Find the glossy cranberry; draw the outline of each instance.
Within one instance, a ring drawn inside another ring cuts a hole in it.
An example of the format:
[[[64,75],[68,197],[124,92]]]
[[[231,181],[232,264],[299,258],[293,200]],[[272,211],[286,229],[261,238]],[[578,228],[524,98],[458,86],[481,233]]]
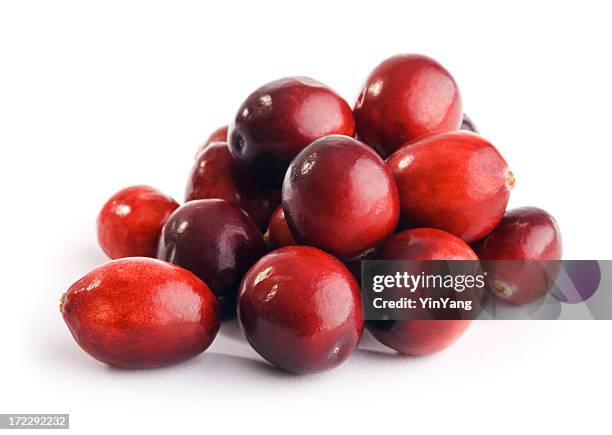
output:
[[[475,249],[482,260],[525,260],[523,261],[484,261],[484,267],[488,274],[489,287],[497,297],[515,304],[525,304],[533,302],[541,298],[551,289],[560,265],[557,261],[546,262],[542,260],[562,260],[562,242],[560,229],[554,218],[545,211],[534,207],[523,207],[506,212],[500,224],[487,236],[475,245]]]
[[[286,218],[292,233],[298,242],[320,248],[344,259],[349,259],[357,256],[377,245],[393,232],[398,221],[399,211],[398,193],[392,176],[382,160],[372,149],[355,139],[346,136],[332,135],[317,140],[301,152],[291,163],[283,184],[282,200]]]
[[[135,256],[155,257],[161,228],[169,216],[179,205],[172,198],[149,186],[133,186],[121,190],[113,195],[105,204],[99,214],[97,221],[97,231],[99,244],[105,253],[112,259]]]
[[[329,134],[342,134],[353,136],[355,129],[355,125],[351,109],[345,101],[331,89],[318,81],[304,77],[290,77],[271,82],[254,91],[241,105],[229,130],[229,143],[232,154],[239,160],[246,163],[258,174],[276,187],[280,187],[285,172],[292,159],[304,148],[316,139]]]
[[[209,145],[216,142],[227,142],[228,130],[228,125],[219,128],[212,132],[206,140],[198,149],[196,153],[196,159],[202,151]]]
[[[216,198],[226,200],[241,207],[258,225],[263,232],[266,228],[271,215],[275,208],[280,202],[280,192],[260,186],[251,174],[246,171],[230,154],[227,144],[223,142],[217,142],[211,144],[200,153],[191,171],[187,185],[185,198],[186,202],[199,199],[211,199]]]
[[[238,318],[247,340],[260,355],[277,367],[295,373],[314,373],[334,368],[346,360],[354,351],[360,339],[364,327],[359,286],[351,274],[337,259],[318,249],[305,246],[288,246],[274,251],[259,260],[246,274],[240,288],[238,307]]]
[[[387,165],[393,174],[399,190],[403,226],[412,227],[429,227],[445,230],[469,242],[480,239],[493,230],[503,216],[514,182],[514,178],[503,158],[494,146],[477,134],[465,131],[455,131],[428,136],[402,148],[388,158]]]
[[[287,224],[282,206],[278,206],[277,208],[271,216],[267,232],[267,238],[270,244],[274,249],[286,246],[297,245],[297,244]]]
[[[478,134],[478,130],[474,122],[465,114],[463,114],[463,118],[462,123],[460,129],[463,130],[471,131]]]
[[[449,346],[461,336],[470,324],[470,320],[386,320],[368,322],[367,327],[380,342],[401,353],[411,355],[424,355],[439,351]],[[378,249],[375,260],[478,260],[477,256],[465,242],[449,233],[437,229],[420,228],[401,232],[388,240]]]
[[[254,262],[264,254],[265,249],[262,235],[253,221],[237,206],[221,199],[194,200],[183,205],[172,214],[164,226],[160,240],[158,258],[181,266],[191,271],[210,286],[220,303],[225,315],[235,313],[236,295],[242,276]]]
[[[187,270],[155,259],[138,257],[111,261],[93,270],[73,284],[63,296],[60,306],[61,313],[75,340],[92,357],[107,364],[127,368],[146,368],[162,366],[182,361],[195,356],[207,349],[217,334],[219,327],[218,304],[208,286]]]
[[[384,156],[389,155],[405,143],[429,134],[458,129],[462,120],[462,107],[459,89],[451,75],[436,61],[426,56],[413,54],[404,54],[389,58],[374,69],[368,78],[355,104],[354,113],[359,138],[373,147]]]

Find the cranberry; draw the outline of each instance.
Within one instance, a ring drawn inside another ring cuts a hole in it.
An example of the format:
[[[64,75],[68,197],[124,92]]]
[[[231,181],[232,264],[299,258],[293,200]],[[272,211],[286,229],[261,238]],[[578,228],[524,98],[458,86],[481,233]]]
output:
[[[334,257],[316,248],[304,246],[288,246],[274,251],[260,259],[246,274],[240,288],[238,307],[238,319],[248,341],[261,356],[281,369],[296,373],[311,373],[324,371],[338,366],[352,354],[358,344],[364,327],[359,286],[348,270]]]
[[[270,218],[268,229],[266,234],[270,244],[274,248],[278,248],[297,244],[287,224],[282,206],[278,206]]]
[[[428,136],[402,148],[388,158],[387,164],[394,176],[399,190],[403,225],[410,227],[428,227],[442,229],[470,242],[480,239],[493,230],[503,216],[514,182],[514,178],[505,161],[495,147],[477,134],[465,131],[455,131]]]
[[[288,224],[296,240],[301,243],[318,247],[344,259],[353,258],[376,246],[392,233],[398,221],[399,213],[399,203],[397,190],[391,174],[380,157],[369,147],[353,138],[339,135],[331,135],[315,141],[300,153],[291,163],[283,184],[282,201]]]
[[[465,114],[463,114],[463,118],[462,123],[460,129],[475,132],[473,133],[478,133],[478,130],[474,122]]]
[[[560,260],[562,255],[562,242],[560,229],[554,218],[545,211],[534,207],[523,207],[506,212],[500,224],[486,237],[476,244],[475,248],[481,260],[526,260],[524,261],[484,261],[484,267],[488,274],[489,287],[496,296],[506,301],[516,304],[526,304],[542,298],[551,288],[560,266],[559,261],[541,262],[541,260]]]
[[[60,306],[61,313],[75,340],[89,354],[96,359],[110,365],[128,368],[146,368],[162,366],[182,361],[195,356],[207,349],[219,330],[218,304],[208,286],[187,270],[154,259],[139,257],[111,261],[93,270],[73,284],[63,296]]]
[[[229,130],[229,143],[232,154],[241,161],[246,163],[259,174],[275,186],[279,187],[289,163],[301,150],[317,138],[334,133],[352,136],[356,127],[351,110],[347,103],[331,89],[318,81],[304,77],[291,77],[274,81],[255,90],[241,105]]]
[[[217,198],[226,200],[241,207],[258,225],[262,231],[266,230],[271,214],[280,201],[280,192],[260,186],[246,170],[234,160],[229,151],[227,144],[223,142],[217,142],[211,144],[200,153],[191,171],[186,190],[185,201]]]
[[[264,254],[265,248],[262,236],[254,222],[237,206],[221,199],[194,200],[183,205],[172,214],[164,226],[160,240],[158,258],[178,265],[190,270],[210,286],[220,303],[225,315],[229,315],[235,312],[235,303],[237,290],[243,275],[254,262]]]
[[[228,125],[219,128],[212,132],[205,142],[198,148],[196,155],[196,160],[199,155],[206,147],[212,143],[219,142],[226,142],[228,134]]]
[[[161,228],[169,216],[179,205],[171,198],[159,191],[149,186],[133,186],[121,190],[113,195],[105,204],[99,214],[97,221],[97,231],[99,243],[105,253],[112,259],[135,256],[155,257]]]
[[[383,321],[369,321],[367,327],[376,339],[387,346],[403,354],[416,355],[424,355],[439,351],[449,346],[461,336],[470,324],[470,320],[385,320]],[[393,236],[382,245],[377,252],[375,260],[478,260],[477,256],[465,242],[449,233],[437,229],[419,228],[402,232]]]
[[[373,147],[384,156],[389,155],[405,143],[429,134],[458,129],[461,124],[462,118],[462,107],[459,89],[451,75],[437,61],[422,55],[407,54],[390,57],[374,69],[368,78],[355,104],[354,113],[359,138]]]

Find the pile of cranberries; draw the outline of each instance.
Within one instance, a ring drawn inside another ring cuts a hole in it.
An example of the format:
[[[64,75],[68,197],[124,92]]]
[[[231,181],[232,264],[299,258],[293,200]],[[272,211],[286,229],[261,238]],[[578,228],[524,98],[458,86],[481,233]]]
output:
[[[101,248],[113,260],[99,266],[72,285],[62,298],[60,310],[75,340],[91,356],[110,365],[132,368],[162,366],[191,358],[207,349],[217,334],[221,319],[236,317],[247,340],[262,357],[281,369],[297,373],[319,372],[338,366],[355,351],[365,325],[380,342],[401,353],[420,356],[446,348],[470,326],[467,320],[415,320],[364,322],[358,274],[361,258],[393,260],[485,260],[500,259],[557,260],[561,258],[561,235],[555,220],[542,209],[527,208],[505,211],[515,179],[502,155],[489,141],[477,134],[473,122],[463,115],[460,92],[451,74],[436,61],[426,56],[409,54],[392,57],[379,64],[370,74],[352,109],[332,88],[307,77],[292,77],[273,81],[253,91],[240,106],[230,126],[217,129],[199,149],[188,181],[183,205],[150,186],[132,186],[115,193],[102,208],[96,225]],[[499,297],[517,305],[542,297],[527,286],[514,285],[510,275],[491,289]]]

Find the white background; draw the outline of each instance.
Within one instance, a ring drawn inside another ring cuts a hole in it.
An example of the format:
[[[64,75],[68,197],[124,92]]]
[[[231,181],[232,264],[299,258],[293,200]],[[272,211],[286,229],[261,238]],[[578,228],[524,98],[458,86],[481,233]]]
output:
[[[289,376],[266,365],[245,343],[237,326],[228,323],[208,352],[182,365],[157,370],[127,371],[106,367],[82,353],[70,336],[57,308],[60,295],[71,283],[105,259],[95,240],[95,218],[102,203],[115,191],[130,184],[151,184],[181,200],[195,149],[213,129],[228,122],[245,96],[259,85],[282,76],[307,74],[332,86],[351,103],[371,68],[388,56],[403,52],[421,52],[436,58],[451,71],[461,87],[465,110],[507,159],[518,179],[510,206],[538,205],[555,215],[563,231],[566,259],[610,259],[610,138],[612,77],[610,12],[604,2],[396,2],[380,1],[224,2],[32,1],[21,0],[0,2],[0,138],[1,216],[0,413],[71,413],[72,432],[93,433],[139,430],[162,432],[341,433],[371,430],[392,433],[549,433],[560,430],[583,433],[610,432],[609,406],[612,324],[608,322],[479,322],[453,347],[427,358],[408,358],[390,354],[366,335],[363,346],[346,364],[326,374],[304,377]]]

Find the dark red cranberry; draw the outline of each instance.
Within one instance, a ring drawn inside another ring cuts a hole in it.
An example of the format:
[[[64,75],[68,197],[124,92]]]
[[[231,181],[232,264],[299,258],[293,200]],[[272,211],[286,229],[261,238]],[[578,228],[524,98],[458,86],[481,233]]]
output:
[[[99,244],[107,255],[112,259],[135,256],[155,257],[161,228],[169,216],[179,205],[173,199],[154,188],[147,186],[133,186],[121,190],[113,195],[105,204],[99,214],[97,221],[97,231]]]
[[[271,215],[275,208],[280,202],[280,192],[260,186],[256,179],[249,173],[231,156],[227,144],[223,142],[217,142],[211,144],[200,153],[191,171],[186,189],[185,202],[200,199],[223,199],[239,206],[256,222],[262,231],[266,229]]]
[[[317,140],[301,152],[291,163],[283,185],[282,200],[286,218],[292,233],[298,242],[318,247],[344,259],[353,258],[376,246],[394,231],[399,215],[399,202],[397,190],[391,174],[380,157],[370,148],[354,138],[338,135],[332,135]]]
[[[313,373],[331,369],[341,364],[353,353],[360,339],[364,327],[359,286],[351,274],[337,259],[318,249],[305,246],[288,246],[274,251],[260,259],[246,274],[240,288],[238,307],[238,319],[248,341],[261,356],[279,368],[296,373]]]
[[[74,338],[81,347],[94,358],[110,365],[128,368],[146,368],[162,366],[179,362],[195,356],[207,349],[215,337],[219,328],[219,306],[208,286],[187,270],[155,259],[139,257],[112,261],[96,268],[73,284],[63,296],[60,306],[60,311]]]
[[[205,142],[199,147],[196,153],[196,159],[202,151],[209,145],[216,142],[227,142],[228,130],[228,125],[219,128],[212,132]]]
[[[297,245],[297,244],[287,224],[282,206],[278,206],[272,215],[269,224],[267,232],[267,238],[270,244],[274,249],[286,246]]]
[[[368,322],[367,327],[380,342],[401,353],[411,355],[424,355],[439,351],[449,346],[460,337],[470,324],[470,320],[385,320]],[[437,229],[419,228],[398,233],[388,240],[378,249],[375,260],[478,260],[477,256],[465,242],[449,233]]]
[[[239,207],[224,200],[216,199],[190,201],[175,211],[164,225],[159,245],[158,258],[181,266],[191,271],[210,286],[220,303],[225,315],[235,314],[235,303],[237,290],[243,275],[254,262],[264,254],[265,249],[262,235],[253,221]]]
[[[554,218],[545,211],[534,207],[523,207],[506,212],[499,225],[474,247],[481,260],[522,260],[520,261],[484,261],[483,265],[488,274],[488,286],[496,296],[506,301],[516,304],[528,304],[541,298],[551,289],[560,266],[558,262],[562,256],[562,242],[560,229]]]
[[[406,54],[392,57],[384,61],[372,71],[355,104],[354,113],[357,126],[358,137],[386,157],[407,142],[430,134],[458,129],[462,120],[462,107],[459,89],[451,75],[437,61],[422,55]]]
[[[331,89],[318,81],[304,77],[291,77],[277,80],[267,84],[254,91],[241,105],[229,130],[229,143],[232,154],[239,160],[245,163],[274,186],[279,188],[289,163],[299,152],[314,140],[329,134],[342,134],[353,136],[355,129],[355,125],[351,109],[345,101]]]
[[[463,130],[471,131],[478,134],[478,130],[474,122],[465,114],[463,114],[463,118],[462,123],[460,128]]]
[[[393,174],[399,191],[403,226],[411,227],[427,227],[445,230],[461,238],[468,243],[480,239],[493,230],[500,221],[505,210],[514,181],[513,175],[504,159],[493,145],[477,134],[465,131],[455,131],[428,136],[400,149],[387,159],[387,165]]]

